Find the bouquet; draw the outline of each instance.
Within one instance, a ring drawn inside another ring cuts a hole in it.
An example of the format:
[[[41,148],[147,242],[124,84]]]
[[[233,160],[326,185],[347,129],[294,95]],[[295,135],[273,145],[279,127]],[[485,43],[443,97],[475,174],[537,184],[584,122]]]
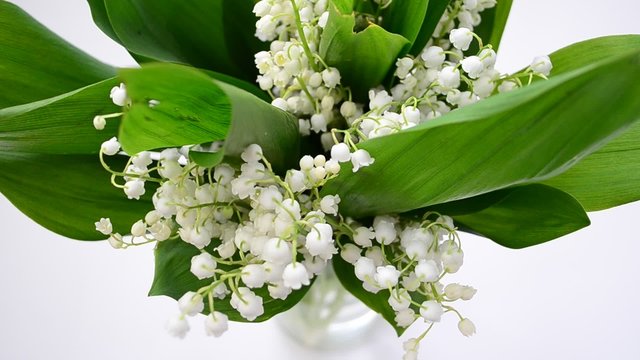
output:
[[[445,314],[453,315],[463,336],[473,335],[475,326],[456,305],[474,298],[474,287],[449,282],[446,276],[460,270],[464,257],[458,231],[476,233],[507,247],[523,248],[551,240],[589,225],[586,213],[638,200],[635,183],[637,127],[638,36],[613,36],[583,42],[535,59],[519,72],[504,75],[494,68],[498,47],[512,2],[503,0],[403,1],[324,1],[296,0],[159,2],[140,1],[89,1],[96,24],[140,61],[141,68],[114,70],[75,50],[9,3],[1,2],[0,18],[11,34],[2,38],[9,51],[2,53],[3,82],[12,86],[1,95],[0,128],[2,139],[0,191],[39,224],[63,235],[80,240],[107,240],[116,249],[154,243],[157,270],[150,293],[178,299],[178,312],[166,323],[170,333],[182,338],[190,328],[188,317],[203,313],[206,332],[216,337],[227,331],[230,321],[263,321],[296,305],[326,266],[331,266],[345,288],[390,323],[400,336],[412,324],[425,327],[422,335],[404,342],[405,358],[416,358],[420,341]],[[65,64],[62,71],[50,72],[16,39],[19,33],[49,58],[49,65]],[[610,173],[612,160],[621,171]],[[46,185],[37,174],[48,174]]]

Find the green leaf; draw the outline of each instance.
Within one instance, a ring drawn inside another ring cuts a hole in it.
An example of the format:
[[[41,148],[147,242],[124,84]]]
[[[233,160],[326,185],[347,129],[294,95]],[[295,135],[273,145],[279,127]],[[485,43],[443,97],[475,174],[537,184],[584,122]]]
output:
[[[116,34],[110,22],[104,0],[87,0],[90,7],[92,18],[94,22],[98,27],[102,31],[113,40],[120,43],[120,40]]]
[[[375,294],[367,291],[363,288],[362,282],[356,276],[353,264],[348,263],[338,256],[334,256],[332,262],[335,273],[344,288],[361,301],[372,310],[380,314],[394,329],[399,337],[402,335],[406,329],[397,326],[395,320],[395,312],[388,302],[390,294],[389,290],[382,290]]]
[[[545,184],[561,189],[571,194],[578,199],[587,211],[598,211],[640,200],[640,149],[640,123],[636,123],[622,135],[609,143],[601,149],[582,160],[576,165],[563,174],[545,181]]]
[[[597,211],[640,200],[640,189],[637,185],[640,179],[640,124],[636,124],[619,137],[613,140],[603,148],[588,156],[566,172],[545,182],[545,183],[563,190],[575,196],[588,211]],[[555,76],[618,54],[640,49],[640,35],[619,35],[596,38],[577,43],[554,53],[550,55],[554,67],[550,75]]]
[[[194,144],[206,143],[219,140],[225,140],[223,151],[228,158],[237,158],[248,145],[256,143],[262,146],[265,156],[273,165],[275,169],[282,170],[294,165],[298,161],[299,135],[297,121],[295,117],[269,104],[250,93],[232,85],[212,79],[198,70],[174,64],[149,64],[140,69],[123,70],[121,73],[127,86],[127,91],[132,100],[132,106],[126,112],[121,126],[119,138],[125,151],[132,154],[145,150]],[[158,105],[149,106],[149,100],[158,100]]]
[[[189,155],[190,159],[201,167],[210,168],[214,167],[219,164],[223,160],[224,156],[224,151],[210,152],[206,152],[190,150]]]
[[[106,128],[102,131],[97,131],[93,126],[92,119],[97,115],[115,113],[121,111],[119,107],[114,106],[109,97],[110,89],[119,83],[114,79],[109,79],[87,87],[83,88],[45,100],[0,110],[0,153],[22,152],[26,153],[69,154],[97,154],[101,143],[116,134],[119,120],[108,120]]]
[[[111,26],[121,43],[131,52],[149,58],[162,61],[182,63],[205,69],[209,69],[254,82],[257,75],[253,55],[268,46],[254,37],[256,19],[252,12],[253,0],[201,0],[179,1],[131,0],[111,0],[104,2]],[[101,9],[96,7],[97,13]]]
[[[354,0],[330,0],[329,2],[333,4],[341,13],[346,14],[352,12],[354,9],[355,3],[354,5]],[[359,5],[363,4],[361,3],[361,1]]]
[[[104,240],[106,236],[96,231],[94,223],[102,217],[110,217],[115,231],[125,234],[129,233],[131,225],[139,219],[143,218],[145,213],[154,208],[148,198],[137,201],[128,200],[122,191],[112,186],[108,172],[99,163],[97,155],[65,155],[31,154],[15,152],[0,152],[0,190],[15,206],[32,219],[46,228],[63,236],[81,240]],[[116,168],[124,168],[125,162],[115,158]],[[154,192],[147,187],[147,192]]]
[[[461,226],[463,230],[484,236],[504,246],[517,249],[536,245],[565,235],[578,230],[589,225],[590,221],[581,204],[570,195],[560,190],[540,184],[532,184],[497,191],[471,198],[435,206],[430,209],[452,216],[456,223]]]
[[[426,16],[430,0],[398,0],[393,2],[383,14],[383,21],[382,26],[389,32],[401,35],[413,44],[420,33]]]
[[[429,0],[426,15],[419,32],[410,50],[410,54],[417,56],[424,48],[431,38],[436,27],[450,3],[452,0]]]
[[[155,250],[155,273],[149,296],[165,295],[177,300],[188,291],[196,291],[200,288],[211,284],[212,280],[199,280],[190,272],[191,258],[201,253],[197,248],[180,240],[169,240],[158,244]],[[284,300],[274,299],[270,297],[266,286],[259,289],[253,289],[255,293],[263,298],[264,314],[258,317],[254,322],[261,322],[289,309],[302,299],[309,287],[304,287],[298,291],[294,291]],[[215,310],[226,314],[230,320],[241,322],[248,321],[241,317],[237,311],[230,306],[230,295],[223,299],[215,299]],[[206,249],[213,253],[214,243]],[[229,270],[225,265],[218,264],[219,268]],[[205,313],[208,313],[208,306],[205,306]]]
[[[102,142],[115,135],[119,124],[118,120],[109,120],[105,129],[99,132],[92,126],[92,120],[95,115],[119,111],[112,103],[108,92],[117,82],[114,78],[53,98],[0,110],[0,165],[3,170],[0,174],[0,191],[19,209],[41,225],[63,236],[84,240],[96,240],[106,238],[95,230],[94,222],[103,217],[111,217],[115,232],[128,233],[132,223],[141,218],[152,208],[149,196],[139,201],[128,200],[122,190],[115,188],[110,182],[110,175],[101,165],[97,154]],[[116,157],[109,161],[116,168],[124,168],[125,161]],[[152,186],[147,186],[147,194],[153,193]]]
[[[513,0],[499,0],[495,7],[486,10],[481,13],[482,21],[474,30],[475,33],[482,38],[484,45],[490,44],[497,53],[510,12]],[[474,40],[467,53],[475,54],[479,51],[478,43]]]
[[[595,38],[573,44],[557,51],[550,55],[553,66],[550,76],[557,76],[600,61],[608,58],[640,49],[640,35],[615,35]]]
[[[342,84],[349,86],[357,98],[366,98],[366,92],[381,83],[398,58],[405,53],[410,45],[409,41],[401,35],[390,33],[378,25],[372,24],[362,31],[354,33],[355,18],[353,13],[342,14],[335,4],[329,3],[329,16],[327,24],[321,36],[319,51],[320,55],[328,65],[339,69],[342,77]]]
[[[140,69],[124,69],[119,72],[127,88],[127,94],[131,100],[131,107],[126,107],[119,135],[119,139],[124,150],[131,155],[141,151],[209,142],[224,139],[231,122],[231,106],[230,99],[210,77],[195,69],[171,64],[149,64]],[[150,101],[158,101],[157,105],[151,105]]]
[[[354,174],[345,165],[339,177],[327,184],[323,190],[325,194],[339,194],[343,200],[341,207],[342,214],[356,217],[385,213],[403,212],[427,206],[471,197],[515,185],[543,181],[565,171],[585,156],[595,151],[634,123],[640,116],[640,82],[636,81],[640,74],[640,50],[622,56],[612,57],[600,62],[506,94],[500,94],[418,126],[395,134],[363,142],[361,146],[375,158],[375,164]],[[601,114],[608,114],[604,120]]]
[[[5,1],[0,1],[0,59],[0,108],[8,107],[28,103],[62,94],[113,76],[115,71],[110,67],[97,61],[50,31],[18,7]]]

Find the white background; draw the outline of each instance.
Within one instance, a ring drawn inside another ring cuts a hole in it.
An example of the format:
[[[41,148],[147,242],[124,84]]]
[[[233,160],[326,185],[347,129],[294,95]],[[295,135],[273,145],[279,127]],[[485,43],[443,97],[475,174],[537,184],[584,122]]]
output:
[[[233,324],[224,338],[205,338],[200,319],[192,322],[192,331],[185,340],[177,340],[165,334],[163,327],[166,318],[176,311],[175,302],[167,298],[146,298],[153,271],[152,249],[148,247],[124,251],[114,251],[105,242],[89,243],[69,240],[51,233],[35,224],[19,212],[4,198],[0,196],[0,223],[2,247],[0,254],[0,359],[169,359],[205,356],[213,358],[308,359],[400,359],[401,343],[384,323],[377,327],[365,344],[338,351],[313,352],[300,347],[284,336],[274,322],[255,325]],[[639,325],[640,265],[636,257],[640,250],[636,221],[640,205],[634,204],[592,215],[593,226],[551,243],[520,251],[507,250],[485,239],[465,236],[466,264],[456,278],[479,288],[477,297],[459,308],[477,324],[478,336],[468,339],[458,335],[453,317],[446,318],[423,343],[420,359],[640,359]],[[534,55],[547,53],[576,41],[603,35],[640,32],[639,3],[634,0],[612,0],[605,2],[590,0],[515,1],[501,49],[499,68],[506,72],[526,65]],[[119,66],[134,65],[124,50],[101,33],[92,23],[88,7],[84,0],[13,0],[43,23],[74,44],[106,62]],[[416,336],[417,326],[407,333]]]

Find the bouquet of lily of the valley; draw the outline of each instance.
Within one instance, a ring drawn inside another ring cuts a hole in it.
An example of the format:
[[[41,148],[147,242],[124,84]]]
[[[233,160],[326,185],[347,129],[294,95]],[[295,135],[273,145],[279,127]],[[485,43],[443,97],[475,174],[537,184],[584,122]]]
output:
[[[264,321],[296,305],[326,266],[332,266],[343,287],[389,322],[399,334],[416,322],[425,329],[421,336],[405,341],[406,358],[416,358],[420,340],[446,313],[454,317],[463,336],[475,333],[475,326],[456,305],[475,296],[475,288],[446,281],[464,264],[459,231],[475,233],[511,248],[522,248],[549,241],[589,225],[588,211],[601,210],[640,199],[640,154],[637,150],[640,139],[640,35],[611,36],[582,42],[534,59],[515,74],[503,74],[493,67],[512,0],[88,0],[96,24],[140,63],[140,68],[116,70],[87,56],[47,30],[14,5],[0,0],[0,190],[18,208],[47,229],[77,240],[105,240],[118,249],[154,243],[156,268],[150,295],[168,295],[178,300],[179,312],[167,322],[169,332],[182,338],[189,329],[188,317],[201,313],[207,333],[216,337],[227,331],[229,321]]]

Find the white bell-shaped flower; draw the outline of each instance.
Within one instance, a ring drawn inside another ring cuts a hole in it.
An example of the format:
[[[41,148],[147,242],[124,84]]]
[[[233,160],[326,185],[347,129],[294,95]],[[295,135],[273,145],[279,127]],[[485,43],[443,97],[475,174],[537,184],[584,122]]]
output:
[[[439,68],[444,62],[446,58],[444,51],[441,47],[437,46],[430,46],[424,50],[421,54],[421,58],[425,64],[429,68]]]
[[[388,303],[396,312],[404,310],[409,308],[411,304],[411,297],[406,289],[401,288],[399,289],[394,289],[391,293],[388,299]]]
[[[283,281],[276,281],[278,282],[273,282],[268,285],[268,288],[269,294],[272,298],[277,299],[285,300],[292,291],[293,290],[289,287],[285,286]]]
[[[262,298],[246,287],[240,287],[231,296],[230,305],[239,312],[242,317],[249,321],[254,321],[256,318],[264,313],[263,300]]]
[[[468,50],[472,40],[473,40],[473,35],[470,29],[464,28],[459,28],[457,29],[453,29],[450,33],[449,39],[450,41],[456,49],[464,51]]]
[[[321,76],[322,74],[322,79],[325,85],[326,86],[331,89],[336,87],[336,86],[340,84],[341,78],[339,70],[335,68],[331,67],[322,71]]]
[[[97,231],[103,234],[108,236],[109,235],[113,232],[113,227],[111,222],[109,218],[102,218],[97,222],[95,222],[95,227]]]
[[[310,283],[309,275],[306,268],[303,264],[298,262],[288,264],[285,268],[282,276],[284,285],[292,289],[296,290],[300,289],[304,285],[309,285]]]
[[[349,263],[354,264],[360,259],[361,255],[361,249],[355,245],[353,244],[345,244],[340,252],[341,257],[346,261]]]
[[[420,313],[424,320],[430,322],[439,322],[444,312],[444,310],[441,304],[433,300],[425,301],[421,304]]]
[[[197,278],[201,280],[207,278],[213,277],[214,274],[217,267],[217,263],[212,255],[208,253],[202,253],[192,257],[191,262],[190,270]]]
[[[550,73],[553,67],[550,59],[549,56],[543,55],[545,56],[538,56],[534,58],[530,66],[532,70],[536,73],[546,76],[548,76]]]
[[[454,283],[450,283],[452,284],[449,284],[445,287],[444,292],[448,299],[453,301],[458,300],[461,298],[463,291],[463,286],[459,284]]]
[[[400,274],[400,272],[395,266],[391,265],[384,266],[378,266],[376,269],[376,273],[374,277],[375,280],[381,287],[388,288],[395,286],[398,282]]]
[[[269,239],[265,244],[262,253],[262,258],[266,261],[276,264],[280,264],[282,265],[289,264],[292,260],[292,256],[291,247],[290,243],[277,237]]]
[[[347,162],[351,160],[351,153],[349,147],[346,143],[339,143],[334,145],[333,145],[331,149],[331,159],[335,160],[342,163]]]
[[[460,320],[458,324],[458,328],[459,330],[464,336],[469,337],[475,334],[476,333],[476,329],[475,325],[472,321],[467,318],[463,318],[465,319]]]
[[[188,322],[183,314],[179,314],[170,318],[169,318],[165,326],[169,334],[175,337],[181,338],[185,337],[190,328]]]
[[[440,71],[438,75],[438,81],[441,87],[445,90],[457,89],[460,85],[460,73],[458,69],[452,66],[447,66]]]
[[[337,253],[337,250],[334,244],[333,235],[333,228],[328,224],[321,223],[313,225],[306,237],[305,247],[312,256],[319,256],[326,260],[330,259],[333,254]]]
[[[134,179],[136,180],[131,180],[126,182],[124,186],[124,191],[129,199],[134,199],[138,200],[145,192],[145,188],[144,186],[145,182],[139,179]]]
[[[338,213],[338,204],[339,204],[341,200],[339,196],[340,195],[326,195],[321,199],[320,204],[320,209],[326,214],[333,215],[337,215]]]
[[[369,228],[365,227],[359,227],[354,230],[353,240],[356,244],[362,247],[372,247],[372,241],[375,237],[375,233]]]
[[[120,144],[117,139],[116,137],[112,137],[112,138],[102,143],[101,148],[102,153],[106,154],[104,155],[112,156],[116,154],[120,151]]]
[[[127,102],[127,95],[126,88],[125,84],[121,83],[120,85],[112,88],[110,93],[110,97],[115,105],[120,106],[125,106]]]
[[[364,282],[373,281],[374,277],[376,273],[376,267],[374,262],[372,259],[363,256],[358,259],[355,264],[355,274],[358,279]]]
[[[464,71],[468,74],[471,79],[477,79],[482,73],[485,69],[485,66],[478,56],[472,56],[465,58],[461,61],[461,65]]]
[[[241,279],[247,287],[252,288],[259,288],[263,286],[266,280],[267,275],[263,266],[259,264],[248,264],[243,267],[241,274]]]
[[[430,283],[437,281],[439,279],[440,273],[437,265],[434,260],[420,260],[414,271],[417,277],[421,282]]]
[[[205,331],[207,335],[211,336],[218,337],[228,330],[228,318],[225,314],[215,311],[208,315],[205,319]]]
[[[192,291],[189,291],[182,296],[178,301],[178,305],[182,313],[186,315],[193,316],[203,311],[204,307],[203,297],[202,295]]]
[[[357,172],[360,168],[369,166],[373,164],[375,160],[365,149],[359,149],[351,154],[351,160],[353,167],[353,173]]]

